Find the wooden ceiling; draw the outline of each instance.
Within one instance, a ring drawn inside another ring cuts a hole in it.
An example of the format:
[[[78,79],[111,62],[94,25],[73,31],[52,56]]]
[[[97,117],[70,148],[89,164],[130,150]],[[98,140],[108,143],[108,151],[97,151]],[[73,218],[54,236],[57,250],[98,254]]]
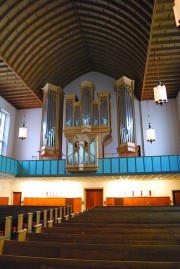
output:
[[[0,95],[18,109],[25,108],[34,108],[42,106],[42,88],[47,82],[59,85],[63,88],[77,77],[90,71],[94,71],[106,74],[117,79],[124,75],[135,80],[135,95],[140,100],[153,99],[153,88],[157,83],[157,70],[155,60],[155,54],[158,61],[158,67],[161,81],[166,85],[168,98],[176,98],[180,87],[180,31],[176,28],[173,10],[174,0],[56,0],[0,0]]]

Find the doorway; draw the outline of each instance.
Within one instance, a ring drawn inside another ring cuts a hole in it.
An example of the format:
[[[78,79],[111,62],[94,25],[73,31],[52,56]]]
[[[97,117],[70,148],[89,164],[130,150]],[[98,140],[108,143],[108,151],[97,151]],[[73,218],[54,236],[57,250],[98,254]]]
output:
[[[180,190],[175,190],[177,191],[172,191],[173,195],[173,205],[180,206]]]
[[[21,201],[22,193],[20,192],[13,192],[13,205],[21,205]]]
[[[86,205],[86,209],[91,208],[97,206],[103,206],[103,189],[85,189]]]

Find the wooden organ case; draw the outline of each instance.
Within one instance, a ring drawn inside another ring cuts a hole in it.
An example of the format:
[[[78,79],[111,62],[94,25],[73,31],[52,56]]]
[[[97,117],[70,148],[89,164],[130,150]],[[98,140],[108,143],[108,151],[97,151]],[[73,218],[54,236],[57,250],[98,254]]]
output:
[[[134,80],[132,80],[124,76],[115,82],[114,87],[116,94],[116,100],[117,118],[117,122],[118,142],[118,146],[117,150],[119,157],[125,157],[138,156],[138,148],[136,145],[136,133],[135,126],[134,105]]]
[[[73,94],[65,95],[65,121],[64,132],[66,139],[67,143],[66,156],[66,171],[97,171],[98,167],[98,159],[99,157],[103,158],[104,147],[108,142],[111,137],[110,109],[110,94],[107,92],[98,92],[98,99],[94,101],[94,95],[95,87],[93,82],[83,81],[80,86],[80,100],[78,100],[77,96]]]
[[[42,88],[43,92],[43,102],[42,113],[41,130],[40,147],[40,151],[39,151],[41,160],[42,159],[61,159],[62,157],[62,145],[63,113],[63,93],[62,89],[58,86],[48,83]]]

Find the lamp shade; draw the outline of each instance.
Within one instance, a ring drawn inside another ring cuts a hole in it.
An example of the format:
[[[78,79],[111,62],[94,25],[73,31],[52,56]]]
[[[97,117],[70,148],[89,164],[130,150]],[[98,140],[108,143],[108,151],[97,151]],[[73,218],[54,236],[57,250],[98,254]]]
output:
[[[155,129],[150,127],[152,126],[149,124],[149,127],[146,131],[146,136],[147,142],[151,142],[151,144],[154,140],[155,142]]]
[[[19,128],[19,138],[22,139],[22,140],[27,138],[27,128],[26,128],[24,123],[23,122],[23,126]]]
[[[180,0],[175,0],[174,3],[174,8],[173,6],[175,19],[176,25],[180,30]]]
[[[155,88],[154,86],[154,99],[156,103],[156,104],[160,104],[163,105],[161,104],[166,103],[168,102],[167,97],[166,89],[165,85],[158,84]]]

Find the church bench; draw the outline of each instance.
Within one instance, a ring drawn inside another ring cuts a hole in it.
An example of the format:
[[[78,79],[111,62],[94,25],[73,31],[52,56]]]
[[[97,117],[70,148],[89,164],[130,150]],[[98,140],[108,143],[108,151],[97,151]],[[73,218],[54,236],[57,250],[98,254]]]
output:
[[[51,259],[39,257],[27,257],[7,255],[2,255],[0,258],[0,269],[12,269],[16,268],[25,269],[82,269],[118,269],[172,269],[177,268],[175,269],[180,269],[180,262],[161,262],[141,261],[111,261],[93,260],[89,260],[81,259],[83,260],[75,259],[63,259],[51,258]]]
[[[64,227],[58,226],[60,227],[53,227],[47,228],[49,227],[43,227],[42,230],[43,233],[51,233],[78,234],[94,234],[92,233],[99,234],[124,234],[130,234],[128,235],[137,234],[156,234],[156,235],[160,233],[163,235],[169,234],[170,235],[175,234],[179,234],[180,236],[180,229],[178,228],[163,228],[165,229],[157,228],[149,228],[143,229],[145,228],[119,228],[107,227],[109,228],[103,227],[97,227],[99,228],[93,227],[94,228],[90,227],[83,226],[85,227]]]
[[[54,220],[54,218],[57,218],[57,220],[61,218],[62,207],[57,208],[58,207],[42,206],[13,206],[7,205],[5,206],[0,206],[0,228],[1,234],[6,236],[5,237],[8,239],[12,238],[17,239],[17,237],[22,236],[22,231],[23,233],[24,228],[28,230],[28,232],[32,232],[33,226],[34,223],[34,229],[37,233],[41,231],[42,223],[48,223],[47,226],[52,226],[52,224]],[[55,211],[54,213],[56,207],[56,214]],[[46,214],[44,213],[46,210]],[[18,235],[17,233],[18,230]]]
[[[34,234],[36,233],[32,233],[27,235],[26,239],[27,241],[48,242],[70,243],[74,243],[78,244],[82,243],[93,244],[113,244],[140,245],[180,245],[180,234],[179,236],[175,235],[164,235],[162,236],[161,234],[155,235],[147,235],[149,234],[143,235],[139,234],[131,235],[114,235],[100,234],[102,235],[96,234],[76,234],[46,233],[42,233]]]
[[[178,224],[174,223],[176,224],[162,223],[164,224],[159,223],[145,224],[134,223],[130,224],[126,223],[108,223],[102,222],[104,223],[98,222],[100,223],[90,222],[78,222],[80,223],[65,221],[67,222],[63,222],[60,224],[56,223],[52,226],[55,227],[76,227],[81,227],[81,228],[85,227],[89,227],[93,228],[94,227],[98,228],[99,227],[114,228],[132,228],[130,229],[137,228],[143,228],[150,229],[148,228],[155,229],[159,228],[162,229],[170,229],[168,228],[175,229],[180,229],[180,223]]]
[[[25,242],[10,240],[4,240],[3,255],[29,256],[34,257],[58,258],[69,259],[76,259],[99,260],[129,261],[164,261],[168,262],[169,261],[180,262],[180,246],[174,245],[129,245],[107,244],[70,244],[66,243],[44,242]]]

